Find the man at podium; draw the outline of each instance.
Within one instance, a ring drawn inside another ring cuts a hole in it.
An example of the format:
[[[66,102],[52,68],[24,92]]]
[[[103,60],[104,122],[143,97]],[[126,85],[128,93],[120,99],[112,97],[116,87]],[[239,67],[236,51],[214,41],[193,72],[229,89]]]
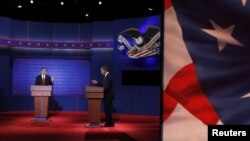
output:
[[[35,83],[36,84],[31,86],[31,91],[32,91],[31,95],[34,96],[34,104],[35,121],[47,121],[48,115],[48,111],[49,101],[52,101],[48,99],[51,98],[52,89],[53,81],[50,76],[46,74],[47,72],[47,68],[43,67],[41,69],[41,74],[36,77]]]
[[[47,74],[47,68],[43,67],[41,69],[41,74],[40,75],[36,77],[35,85],[53,85],[53,78],[52,78],[48,75]]]
[[[106,121],[104,126],[107,127],[112,127],[114,126],[114,122],[112,116],[112,102],[114,98],[113,87],[113,80],[111,75],[107,66],[102,66],[100,70],[102,75],[104,76],[104,80],[103,83],[101,83],[95,80],[91,80],[92,83],[97,85],[98,86],[103,86],[104,88],[104,96],[103,100],[104,104],[105,118]]]

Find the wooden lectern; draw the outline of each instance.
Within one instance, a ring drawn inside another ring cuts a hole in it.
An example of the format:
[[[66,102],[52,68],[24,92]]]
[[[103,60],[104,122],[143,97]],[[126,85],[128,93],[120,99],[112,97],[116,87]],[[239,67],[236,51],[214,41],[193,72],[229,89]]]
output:
[[[104,95],[104,88],[102,87],[86,86],[85,89],[86,97],[88,100],[88,114],[89,124],[88,122],[87,127],[100,127],[101,117],[101,100],[103,99]]]
[[[31,88],[31,95],[34,96],[34,109],[35,119],[33,120],[40,121],[46,121],[48,116],[48,106],[49,98],[51,95],[52,90],[52,86],[46,86],[32,85]]]

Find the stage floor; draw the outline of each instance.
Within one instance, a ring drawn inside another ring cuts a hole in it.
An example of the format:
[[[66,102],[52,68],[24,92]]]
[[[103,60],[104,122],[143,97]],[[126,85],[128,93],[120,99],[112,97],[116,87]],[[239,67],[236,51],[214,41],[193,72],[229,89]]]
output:
[[[88,121],[87,113],[81,112],[51,112],[49,119],[52,121],[48,122],[41,122],[43,123],[31,122],[34,117],[33,112],[0,112],[0,141],[160,141],[160,126],[159,117],[155,116],[126,115],[114,115],[115,123],[115,127],[111,127],[89,128],[85,126]]]

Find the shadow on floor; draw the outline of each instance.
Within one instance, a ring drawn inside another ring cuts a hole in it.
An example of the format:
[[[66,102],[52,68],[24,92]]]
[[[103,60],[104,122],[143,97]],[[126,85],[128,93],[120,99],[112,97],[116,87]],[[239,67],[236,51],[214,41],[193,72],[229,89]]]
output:
[[[114,129],[107,131],[104,130],[100,131],[88,131],[85,135],[85,140],[87,141],[96,140],[94,141],[99,140],[110,140],[127,141],[137,141],[136,139],[130,136],[126,133],[118,131]]]

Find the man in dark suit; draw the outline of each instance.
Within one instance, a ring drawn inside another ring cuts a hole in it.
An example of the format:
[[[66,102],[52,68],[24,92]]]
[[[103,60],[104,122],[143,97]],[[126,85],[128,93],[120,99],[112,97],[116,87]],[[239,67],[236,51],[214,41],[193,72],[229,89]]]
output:
[[[111,75],[107,66],[102,66],[101,69],[101,73],[104,77],[104,79],[103,83],[99,83],[98,81],[94,80],[91,81],[92,83],[97,85],[98,86],[103,86],[104,88],[104,96],[103,100],[104,104],[105,118],[106,121],[104,126],[107,127],[114,127],[114,122],[112,116],[112,102],[114,98],[113,87],[113,80]]]
[[[37,76],[36,78],[35,85],[53,85],[53,77],[52,79],[49,75],[45,74],[47,73],[47,68],[43,67],[42,69],[41,67],[41,75]]]

